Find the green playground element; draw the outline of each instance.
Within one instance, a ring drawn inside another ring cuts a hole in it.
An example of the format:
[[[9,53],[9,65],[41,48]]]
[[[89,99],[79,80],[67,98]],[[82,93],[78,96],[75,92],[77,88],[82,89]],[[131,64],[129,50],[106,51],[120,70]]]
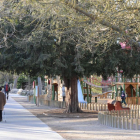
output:
[[[122,75],[124,74],[117,74],[116,76],[116,80],[114,84],[115,88],[116,98],[114,99],[119,100],[121,100],[121,95],[121,91],[124,90],[126,94],[126,103],[129,104],[140,104],[140,79],[139,81],[140,77],[140,76],[136,75],[136,76],[130,79],[127,78]],[[120,94],[118,94],[118,90],[119,92]]]
[[[55,100],[55,96],[54,85],[52,85],[52,100]]]

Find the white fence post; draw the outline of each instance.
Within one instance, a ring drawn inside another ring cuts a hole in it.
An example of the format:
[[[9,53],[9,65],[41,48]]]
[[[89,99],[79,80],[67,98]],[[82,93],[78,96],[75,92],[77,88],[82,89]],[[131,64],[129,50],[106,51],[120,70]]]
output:
[[[133,130],[133,119],[131,117],[130,122],[130,130]]]
[[[127,117],[126,120],[126,129],[128,129],[128,123],[129,125],[128,119]]]
[[[136,128],[134,129],[138,130],[138,125],[139,127],[138,123],[138,119],[136,117]]]

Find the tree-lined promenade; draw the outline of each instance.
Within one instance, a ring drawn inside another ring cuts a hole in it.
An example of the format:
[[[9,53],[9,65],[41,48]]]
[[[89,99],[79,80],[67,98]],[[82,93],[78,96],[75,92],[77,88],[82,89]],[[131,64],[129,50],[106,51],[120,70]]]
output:
[[[105,78],[114,74],[119,70],[123,70],[123,75],[127,77],[132,77],[136,74],[140,74],[139,43],[139,33],[140,29],[139,22],[139,11],[140,2],[129,0],[125,1],[103,0],[96,1],[84,0],[79,1],[77,0],[59,0],[55,1],[37,0],[9,0],[7,1],[1,1],[1,6],[0,35],[1,39],[0,43],[1,47],[0,52],[0,70],[18,74],[23,73],[31,76],[40,76],[47,75],[49,76],[60,75],[64,81],[67,88],[66,94],[67,112],[75,112],[79,111],[78,105],[77,88],[77,78],[87,77],[93,74],[101,75]],[[126,46],[130,46],[131,49],[122,51],[120,43],[125,42]]]

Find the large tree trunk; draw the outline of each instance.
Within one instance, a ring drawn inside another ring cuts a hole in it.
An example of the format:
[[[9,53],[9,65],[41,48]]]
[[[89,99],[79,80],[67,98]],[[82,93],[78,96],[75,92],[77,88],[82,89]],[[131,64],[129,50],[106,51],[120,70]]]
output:
[[[18,77],[20,76],[14,76],[14,83],[13,88],[16,89],[17,89],[17,85]]]
[[[64,77],[64,81],[66,89],[66,112],[69,113],[75,113],[80,111],[79,107],[78,106],[78,97],[77,82],[77,77],[76,76],[69,79],[65,78]]]

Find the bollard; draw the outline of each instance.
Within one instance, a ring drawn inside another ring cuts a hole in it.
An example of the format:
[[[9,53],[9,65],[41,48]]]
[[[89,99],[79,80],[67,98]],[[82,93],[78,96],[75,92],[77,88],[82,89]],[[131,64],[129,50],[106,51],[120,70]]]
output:
[[[110,114],[112,117],[112,111],[111,109]]]
[[[110,116],[110,125],[112,128],[112,116]]]
[[[117,128],[117,117],[115,115],[114,120],[114,127]]]
[[[97,112],[97,102],[95,105],[95,109]]]
[[[110,126],[114,127],[114,122],[113,124],[114,120],[114,116],[112,116],[111,122],[112,120],[112,125]]]
[[[109,114],[109,126],[111,126],[111,116]]]
[[[88,103],[85,103],[85,109],[87,109],[87,107]]]
[[[84,109],[86,109],[87,104],[85,102],[84,105]]]
[[[100,113],[98,113],[98,122],[100,122]]]
[[[122,119],[122,129],[124,129],[125,128],[124,123],[125,121],[123,116]]]
[[[122,112],[122,117],[124,117],[124,109]]]
[[[92,103],[92,110],[94,110],[94,103]]]
[[[131,117],[130,122],[130,130],[133,130],[133,119]]]
[[[88,109],[88,107],[89,103],[87,103],[86,108],[87,111]]]
[[[99,113],[99,122],[101,125],[101,120],[102,118],[101,113]]]
[[[134,116],[133,117],[134,110],[132,110],[132,120]]]
[[[118,117],[118,127],[116,128],[120,128],[119,118],[121,117]]]
[[[107,126],[109,126],[109,115],[107,115]]]
[[[104,106],[104,104],[102,104],[102,111],[105,111]]]
[[[98,111],[98,106],[97,108],[98,104],[96,102],[96,111]]]
[[[98,111],[100,111],[100,104],[98,104]]]
[[[128,108],[132,109],[131,104],[129,105],[130,107]]]
[[[136,118],[136,109],[134,112],[135,120]]]
[[[107,125],[107,114],[105,114],[105,125]]]
[[[108,115],[108,126],[110,126],[110,115]]]
[[[117,109],[116,113],[117,111],[117,117],[119,117],[119,113]]]
[[[103,126],[103,114],[101,112],[101,123]]]
[[[128,118],[126,118],[126,125],[125,129],[128,130],[128,124],[129,126]]]
[[[80,103],[80,109],[82,109],[81,106],[82,108],[82,103]]]
[[[119,110],[119,117],[121,117],[121,110]]]
[[[102,114],[98,113],[98,120],[101,125],[101,115]]]
[[[118,128],[118,117],[116,117],[116,128]]]
[[[129,120],[131,116],[131,109],[129,112]]]
[[[128,110],[126,110],[126,118],[128,115]]]
[[[104,114],[102,114],[102,125],[104,125]]]
[[[99,111],[98,115],[99,113],[99,122],[101,125],[101,113]]]
[[[91,103],[91,110],[93,110],[93,103]]]
[[[136,128],[134,129],[138,130],[138,119],[136,119]]]
[[[101,111],[103,111],[103,104],[101,104]]]
[[[103,116],[104,116],[103,119],[104,117],[103,122],[103,125],[105,125],[106,118],[105,117],[106,117],[104,113]]]
[[[91,109],[91,102],[90,104],[90,111]]]

